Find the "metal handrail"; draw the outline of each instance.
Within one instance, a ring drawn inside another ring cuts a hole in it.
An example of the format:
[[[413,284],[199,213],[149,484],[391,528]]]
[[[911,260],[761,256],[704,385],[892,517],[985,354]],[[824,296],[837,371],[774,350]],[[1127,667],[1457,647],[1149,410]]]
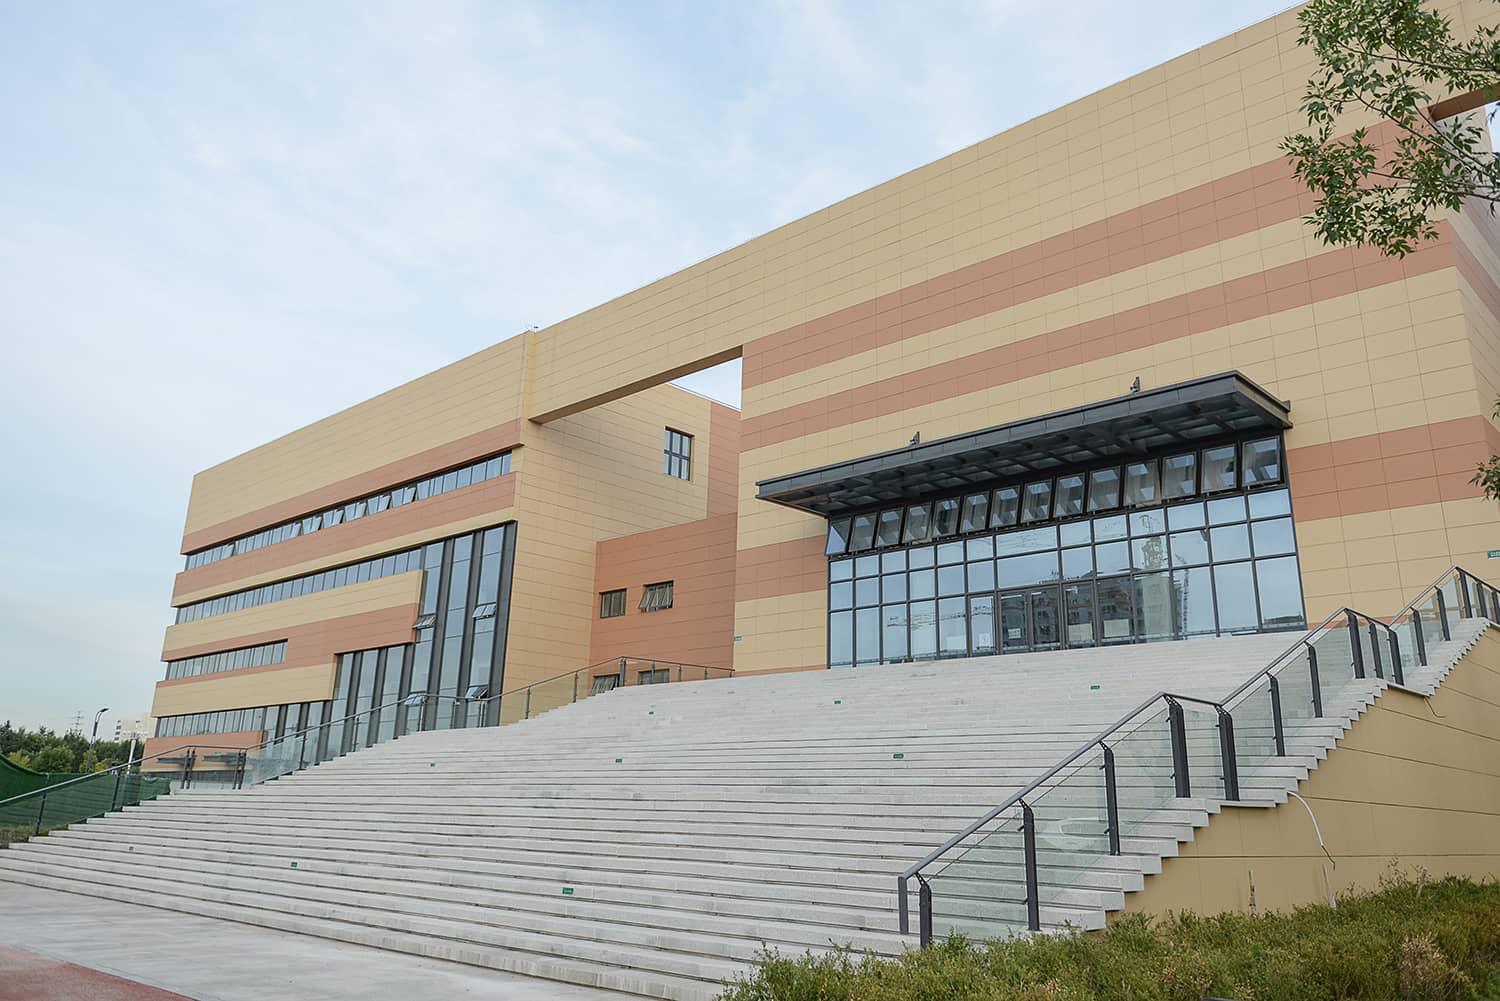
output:
[[[1190,702],[1212,706],[1219,714],[1220,747],[1226,800],[1237,799],[1239,789],[1232,716],[1227,708],[1264,678],[1269,680],[1277,755],[1285,754],[1277,675],[1306,650],[1314,672],[1312,696],[1315,717],[1323,714],[1316,676],[1316,643],[1338,619],[1344,619],[1351,632],[1353,666],[1357,677],[1364,677],[1358,633],[1359,624],[1385,629],[1393,659],[1392,675],[1398,685],[1403,679],[1398,634],[1390,624],[1347,607],[1335,611],[1219,702],[1159,691],[1074,750],[1034,780],[897,876],[898,925],[900,933],[909,934],[909,881],[915,877],[920,885],[920,943],[925,946],[932,938],[931,889],[922,871],[1006,812],[1019,806],[1022,812],[1023,852],[1025,856],[1028,924],[1032,930],[1040,930],[1034,819],[1027,798],[1095,749],[1103,750],[1111,854],[1119,854],[1119,835],[1113,779],[1113,753],[1107,741],[1159,702],[1165,702],[1172,717],[1172,738],[1177,797],[1186,796],[1186,751],[1176,702]],[[1500,591],[1456,565],[1445,572],[1394,618],[1397,622],[1456,572],[1464,586],[1462,612],[1470,612],[1467,581],[1475,581],[1481,613],[1485,610],[1485,588],[1489,594],[1488,608],[1500,619]],[[1419,638],[1417,645],[1420,664],[1426,665],[1426,655]],[[1384,678],[1376,661],[1377,677]],[[1378,646],[1373,647],[1374,656],[1379,657]],[[1445,610],[1444,633],[1448,631]]]

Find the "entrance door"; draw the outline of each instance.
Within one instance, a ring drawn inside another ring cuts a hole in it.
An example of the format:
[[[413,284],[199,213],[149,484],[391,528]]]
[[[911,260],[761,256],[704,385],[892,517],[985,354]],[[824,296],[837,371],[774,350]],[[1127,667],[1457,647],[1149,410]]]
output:
[[[1000,595],[1000,629],[1001,649],[1003,653],[1012,653],[1059,649],[1062,644],[1060,588],[1055,585],[1004,593]]]

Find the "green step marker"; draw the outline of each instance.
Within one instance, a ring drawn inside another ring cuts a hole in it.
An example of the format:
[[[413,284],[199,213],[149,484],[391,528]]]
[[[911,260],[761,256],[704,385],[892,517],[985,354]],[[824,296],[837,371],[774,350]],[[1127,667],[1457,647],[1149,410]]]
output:
[[[836,699],[832,701],[834,705],[840,705],[842,701],[841,699]]]
[[[1090,691],[1100,690],[1102,686],[1095,684],[1090,686]]]
[[[894,760],[904,760],[904,753],[898,752],[892,755]]]
[[[623,762],[623,758],[618,757],[615,759],[615,763],[621,763]]]
[[[295,869],[298,867],[298,862],[293,860],[290,864],[290,868]]]
[[[574,887],[563,887],[561,891],[562,895],[569,896],[574,895]]]

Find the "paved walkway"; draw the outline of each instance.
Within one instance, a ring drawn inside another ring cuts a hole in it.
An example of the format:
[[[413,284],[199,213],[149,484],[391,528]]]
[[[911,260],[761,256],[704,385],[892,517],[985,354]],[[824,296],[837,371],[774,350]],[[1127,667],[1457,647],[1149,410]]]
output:
[[[514,975],[142,906],[114,902],[0,881],[0,1001],[174,1001],[179,997],[208,1001],[406,1001],[416,998],[461,998],[488,1001],[623,1001],[633,996]]]

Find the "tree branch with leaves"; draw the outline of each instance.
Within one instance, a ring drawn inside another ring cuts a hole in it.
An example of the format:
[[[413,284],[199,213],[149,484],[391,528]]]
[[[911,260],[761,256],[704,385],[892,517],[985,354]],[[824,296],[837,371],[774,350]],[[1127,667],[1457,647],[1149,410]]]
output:
[[[1298,15],[1301,29],[1297,44],[1313,48],[1319,64],[1301,103],[1311,131],[1286,138],[1281,145],[1298,177],[1317,197],[1308,221],[1325,244],[1372,246],[1399,259],[1438,235],[1437,221],[1443,212],[1459,212],[1468,204],[1485,205],[1493,216],[1500,198],[1500,164],[1483,125],[1471,115],[1440,116],[1433,107],[1441,101],[1461,97],[1460,107],[1473,108],[1500,100],[1500,27],[1477,27],[1469,38],[1458,38],[1448,17],[1425,8],[1421,0],[1311,0]],[[1500,456],[1493,456],[1479,466],[1471,480],[1490,499],[1500,499]],[[1348,114],[1379,119],[1390,138],[1377,143],[1367,125],[1343,135],[1340,122]],[[1493,416],[1500,421],[1499,399]]]
[[[1332,245],[1369,245],[1400,258],[1437,236],[1437,219],[1443,211],[1459,211],[1470,198],[1487,204],[1492,214],[1500,197],[1500,161],[1491,148],[1486,129],[1469,115],[1437,119],[1431,110],[1438,99],[1473,94],[1482,102],[1500,101],[1500,27],[1478,27],[1469,38],[1458,38],[1448,17],[1425,8],[1421,0],[1312,0],[1299,14],[1299,44],[1313,48],[1319,64],[1301,103],[1311,131],[1286,138],[1280,146],[1292,161],[1294,173],[1317,197],[1309,221],[1323,240]],[[1375,142],[1368,125],[1342,135],[1341,122],[1347,114],[1378,117],[1394,135],[1388,142]]]

